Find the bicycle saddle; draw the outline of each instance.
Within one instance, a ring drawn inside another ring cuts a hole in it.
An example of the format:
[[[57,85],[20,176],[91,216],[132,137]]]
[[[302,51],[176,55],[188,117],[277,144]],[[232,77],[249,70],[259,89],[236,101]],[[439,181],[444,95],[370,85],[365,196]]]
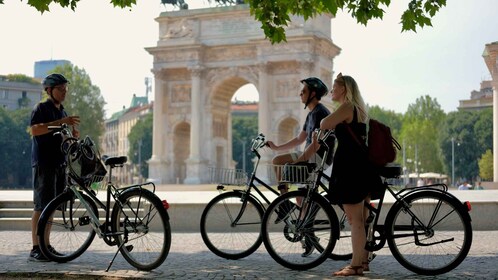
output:
[[[378,170],[379,175],[385,178],[397,178],[401,175],[403,174],[402,167],[399,165],[389,165],[388,163],[388,165],[381,167]]]
[[[118,157],[109,157],[104,159],[105,166],[106,165],[110,165],[114,166],[115,165],[119,165],[123,164],[127,162],[127,157],[125,156],[120,156]]]

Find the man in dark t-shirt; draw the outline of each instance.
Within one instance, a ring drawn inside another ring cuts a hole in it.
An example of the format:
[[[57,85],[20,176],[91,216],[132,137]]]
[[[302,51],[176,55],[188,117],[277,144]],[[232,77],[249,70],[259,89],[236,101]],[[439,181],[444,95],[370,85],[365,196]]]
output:
[[[277,166],[281,166],[287,164],[294,164],[302,162],[307,162],[321,164],[325,151],[325,147],[321,147],[317,144],[312,144],[314,130],[320,127],[320,121],[331,113],[320,101],[323,96],[327,94],[328,90],[327,86],[318,78],[314,77],[310,77],[300,81],[303,85],[300,94],[301,101],[309,111],[305,122],[301,131],[297,136],[285,143],[278,145],[271,141],[267,142],[268,146],[274,151],[288,150],[296,147],[306,142],[306,146],[304,152],[294,152],[281,154],[274,157],[272,163]],[[275,223],[279,223],[286,218],[293,207],[289,201],[284,201],[288,203],[282,203],[279,207],[278,216]],[[310,235],[301,240],[304,251],[302,254],[303,258],[308,256],[314,251],[313,240],[314,236]],[[328,155],[323,169],[327,169],[332,162],[333,152],[331,151]],[[288,192],[288,184],[280,183],[278,188],[282,194]],[[329,147],[333,149],[335,138],[329,137],[326,141]],[[277,180],[281,180],[281,172],[276,170]],[[300,205],[300,200],[296,202]]]
[[[78,137],[80,132],[74,127],[80,123],[79,116],[68,116],[62,104],[66,97],[68,80],[62,74],[50,74],[43,81],[43,87],[48,96],[47,100],[36,105],[32,111],[30,125],[32,137],[32,156],[33,178],[33,190],[34,210],[31,223],[33,248],[30,253],[29,260],[34,261],[49,261],[40,251],[36,232],[38,220],[42,211],[45,207],[57,194],[61,193],[65,186],[64,161],[64,156],[60,148],[62,140],[61,135],[56,135],[48,126],[59,126],[63,124],[71,125],[73,130],[73,136]]]
[[[271,141],[267,142],[268,146],[273,150],[277,151],[288,150],[296,147],[306,142],[305,152],[294,152],[281,154],[274,157],[272,161],[273,164],[279,166],[291,163],[308,162],[321,163],[323,157],[326,149],[312,144],[314,130],[320,127],[320,121],[331,113],[320,101],[323,96],[327,94],[328,90],[326,85],[318,78],[312,77],[300,81],[303,85],[300,94],[301,101],[309,111],[302,129],[298,135],[285,143],[278,145]],[[327,155],[325,170],[332,162],[333,152],[331,152]],[[278,188],[283,193],[287,192],[288,188],[287,184],[280,184]],[[331,136],[327,144],[333,148],[334,141]],[[277,172],[277,179],[279,179],[280,172]]]

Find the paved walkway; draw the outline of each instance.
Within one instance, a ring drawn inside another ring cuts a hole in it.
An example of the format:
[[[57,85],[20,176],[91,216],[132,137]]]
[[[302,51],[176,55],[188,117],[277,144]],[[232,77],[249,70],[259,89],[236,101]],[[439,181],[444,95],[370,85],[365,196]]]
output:
[[[263,245],[253,254],[246,258],[239,260],[226,260],[218,257],[212,253],[205,247],[200,234],[192,233],[173,234],[171,250],[164,264],[152,272],[141,272],[136,270],[128,264],[120,254],[109,272],[104,272],[114,252],[115,247],[108,247],[101,239],[96,239],[88,250],[82,256],[71,262],[62,264],[50,262],[46,263],[33,262],[27,261],[30,245],[30,233],[26,231],[0,231],[0,279],[4,279],[9,275],[23,273],[32,275],[54,274],[60,274],[62,278],[73,276],[90,276],[151,279],[331,279],[330,273],[346,265],[343,261],[327,261],[318,267],[307,271],[293,271],[285,268],[276,263],[267,253]],[[372,271],[359,279],[498,279],[498,231],[474,232],[474,241],[469,254],[461,265],[449,273],[435,277],[428,277],[415,274],[403,268],[392,256],[387,247],[381,250],[371,266]]]
[[[115,251],[116,247],[109,247],[101,240],[96,238],[92,245],[82,256],[71,262],[62,264],[29,262],[27,258],[31,247],[30,231],[0,231],[0,279],[5,279],[14,275],[43,275],[55,273],[63,278],[71,276],[76,278],[101,277],[110,277],[136,279],[331,279],[330,273],[346,265],[346,262],[329,260],[318,267],[307,271],[292,271],[277,264],[268,254],[263,245],[252,256],[236,261],[223,259],[210,252],[204,244],[199,233],[180,233],[173,230],[171,250],[164,264],[152,272],[144,272],[138,271],[128,264],[120,254],[109,272],[105,270]],[[417,275],[403,268],[392,256],[387,247],[377,252],[377,257],[371,265],[371,272],[357,279],[498,279],[498,231],[475,231],[471,250],[468,256],[461,265],[449,273],[435,277]],[[179,186],[158,186],[158,196],[165,195],[171,203],[206,203],[215,194],[213,185],[192,187],[183,185]],[[478,201],[498,201],[498,191],[454,191],[461,200]],[[2,199],[24,199],[32,195],[30,191],[17,192],[1,191]]]

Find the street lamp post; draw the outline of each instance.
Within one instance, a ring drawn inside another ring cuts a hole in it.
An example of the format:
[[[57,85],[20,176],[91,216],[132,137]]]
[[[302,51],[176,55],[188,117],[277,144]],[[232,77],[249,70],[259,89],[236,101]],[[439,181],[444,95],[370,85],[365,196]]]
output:
[[[242,144],[242,168],[245,173],[246,170],[246,146],[245,141],[239,139],[239,140]]]
[[[454,165],[454,137],[451,138],[452,148],[452,184],[455,185],[455,181],[453,180],[455,180]]]
[[[139,173],[138,171],[139,179],[139,183],[142,183],[141,177],[142,179],[141,170],[141,153],[142,143],[142,139],[139,139],[138,144],[138,159]]]

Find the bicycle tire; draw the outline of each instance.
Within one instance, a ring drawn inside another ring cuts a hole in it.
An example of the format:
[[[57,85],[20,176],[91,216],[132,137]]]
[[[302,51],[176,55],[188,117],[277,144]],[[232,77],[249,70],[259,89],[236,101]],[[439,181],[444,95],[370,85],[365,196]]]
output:
[[[207,247],[216,255],[226,259],[230,259],[234,260],[243,258],[248,256],[257,250],[260,246],[262,242],[261,229],[261,224],[264,212],[263,208],[257,200],[241,191],[229,191],[221,194],[212,199],[206,206],[201,216],[200,225],[200,229],[202,238]],[[237,217],[241,209],[243,197],[246,197],[246,206],[243,214],[236,225],[233,224],[233,220]]]
[[[149,271],[158,267],[165,261],[169,252],[171,244],[171,231],[168,214],[161,201],[156,195],[148,190],[136,188],[127,190],[118,196],[118,200],[113,207],[111,222],[113,231],[120,234],[116,235],[116,239],[121,253],[127,262],[139,270]]]
[[[280,196],[270,204],[263,218],[262,230],[263,236],[263,242],[271,257],[277,262],[283,266],[295,270],[306,270],[317,266],[324,262],[330,255],[333,249],[339,233],[338,222],[335,212],[327,200],[317,193],[311,194],[309,207],[305,207],[307,213],[304,219],[299,218],[302,212],[296,201],[304,201],[307,191],[293,191]],[[285,218],[277,223],[278,211],[285,211]],[[310,254],[305,254],[309,251],[302,247],[312,246]],[[285,205],[293,206],[285,209]]]
[[[425,190],[408,195],[400,202],[393,205],[386,218],[386,231],[389,247],[393,255],[399,263],[410,271],[423,275],[436,275],[448,272],[458,266],[466,257],[470,249],[472,241],[472,229],[470,217],[460,201],[452,196],[438,191],[429,191]],[[418,218],[427,229],[420,228],[408,213],[410,210]],[[405,205],[409,205],[408,211]],[[418,236],[423,238],[414,238]]]
[[[351,232],[351,228],[345,213],[341,208],[337,206],[333,206],[334,210],[335,210],[338,217],[339,232],[339,236],[336,242],[333,250],[330,256],[331,260],[348,260],[352,259],[352,249]]]
[[[88,214],[87,210],[81,202],[71,191],[65,191],[49,203],[43,211],[38,222],[37,230],[40,249],[47,258],[53,261],[61,263],[73,260],[85,252],[93,241],[96,234],[92,226],[91,218]],[[98,217],[98,210],[96,204],[86,195],[81,193],[85,201],[92,209],[94,214]],[[53,248],[49,250],[49,244]]]

